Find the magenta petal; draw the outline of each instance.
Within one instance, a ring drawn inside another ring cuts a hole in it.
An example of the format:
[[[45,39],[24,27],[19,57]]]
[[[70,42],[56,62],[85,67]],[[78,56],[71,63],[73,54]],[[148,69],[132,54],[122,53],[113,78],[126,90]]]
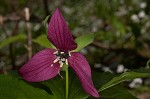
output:
[[[71,55],[72,56],[68,58],[69,66],[72,67],[73,71],[74,70],[78,77],[82,85],[82,86],[87,93],[95,97],[99,97],[99,95],[93,84],[92,78],[91,75],[91,69],[88,63],[82,54],[76,52],[72,52]]]
[[[48,30],[48,38],[55,46],[57,48],[62,51],[66,52],[67,51],[73,50],[77,48],[77,45],[74,41],[70,31],[65,21],[65,20],[62,15],[59,9],[57,8],[53,15],[52,15],[51,19],[49,23]]]
[[[60,70],[60,67],[58,63],[53,64],[55,63],[53,63],[54,59],[56,59],[56,57],[53,53],[57,50],[51,49],[47,49],[49,48],[45,49],[39,52],[33,56],[31,60],[30,60],[24,65],[20,68],[19,72],[24,79],[28,81],[35,82],[37,82],[47,80],[52,78],[58,74]],[[50,65],[54,64],[53,65],[53,66]]]

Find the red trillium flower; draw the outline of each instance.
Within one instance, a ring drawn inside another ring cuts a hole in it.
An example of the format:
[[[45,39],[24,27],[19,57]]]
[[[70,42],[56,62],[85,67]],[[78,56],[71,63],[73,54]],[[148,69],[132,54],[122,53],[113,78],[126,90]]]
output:
[[[86,60],[83,55],[78,52],[69,52],[77,48],[77,44],[74,41],[70,31],[59,9],[57,7],[57,10],[56,10],[51,18],[50,22],[48,26],[48,38],[57,49],[55,49],[47,48],[41,51],[40,51],[31,58],[25,65],[20,68],[19,72],[24,79],[31,82],[38,82],[50,79],[56,76],[60,71],[64,63],[68,65],[74,70],[78,77],[82,85],[82,86],[87,93],[95,97],[99,97],[99,95],[93,84],[91,73],[91,69],[90,66]]]

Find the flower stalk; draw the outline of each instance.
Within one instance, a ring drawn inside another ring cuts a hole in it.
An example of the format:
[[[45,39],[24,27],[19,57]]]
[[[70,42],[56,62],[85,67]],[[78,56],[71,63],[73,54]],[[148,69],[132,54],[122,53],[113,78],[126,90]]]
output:
[[[66,77],[66,99],[68,99],[68,95],[69,87],[69,75],[68,70],[68,66],[66,66],[66,71],[65,69]]]

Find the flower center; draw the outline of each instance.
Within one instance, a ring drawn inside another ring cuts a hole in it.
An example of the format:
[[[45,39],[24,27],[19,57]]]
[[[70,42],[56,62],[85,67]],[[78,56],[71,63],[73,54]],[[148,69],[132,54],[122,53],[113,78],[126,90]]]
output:
[[[70,52],[62,52],[59,50],[53,53],[58,57],[53,61],[54,63],[59,62],[60,66],[61,68],[65,62],[66,65],[68,65],[68,60],[67,59],[71,56]]]

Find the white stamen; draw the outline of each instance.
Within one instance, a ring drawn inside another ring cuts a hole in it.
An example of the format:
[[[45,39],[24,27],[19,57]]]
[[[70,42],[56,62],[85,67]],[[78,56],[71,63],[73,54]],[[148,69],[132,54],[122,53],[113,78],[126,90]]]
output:
[[[52,62],[54,63],[58,62],[61,68],[62,66],[63,68],[64,62],[67,66],[68,65],[68,61],[67,58],[64,58],[58,55],[60,54],[64,54],[66,52],[61,52],[59,53],[59,51],[56,51],[52,54],[54,54],[58,57]],[[70,52],[68,52],[69,56],[71,56]],[[51,64],[51,66],[52,68],[53,64]]]
[[[57,54],[59,52],[57,51],[52,54]]]
[[[52,62],[55,63],[59,61],[59,59],[57,58]]]
[[[64,63],[62,62],[60,62],[60,67],[62,67]]]
[[[64,54],[64,52],[59,52],[62,54]]]
[[[68,52],[69,56],[71,56],[70,52]]]
[[[68,60],[66,58],[65,62],[67,66],[68,64]]]

